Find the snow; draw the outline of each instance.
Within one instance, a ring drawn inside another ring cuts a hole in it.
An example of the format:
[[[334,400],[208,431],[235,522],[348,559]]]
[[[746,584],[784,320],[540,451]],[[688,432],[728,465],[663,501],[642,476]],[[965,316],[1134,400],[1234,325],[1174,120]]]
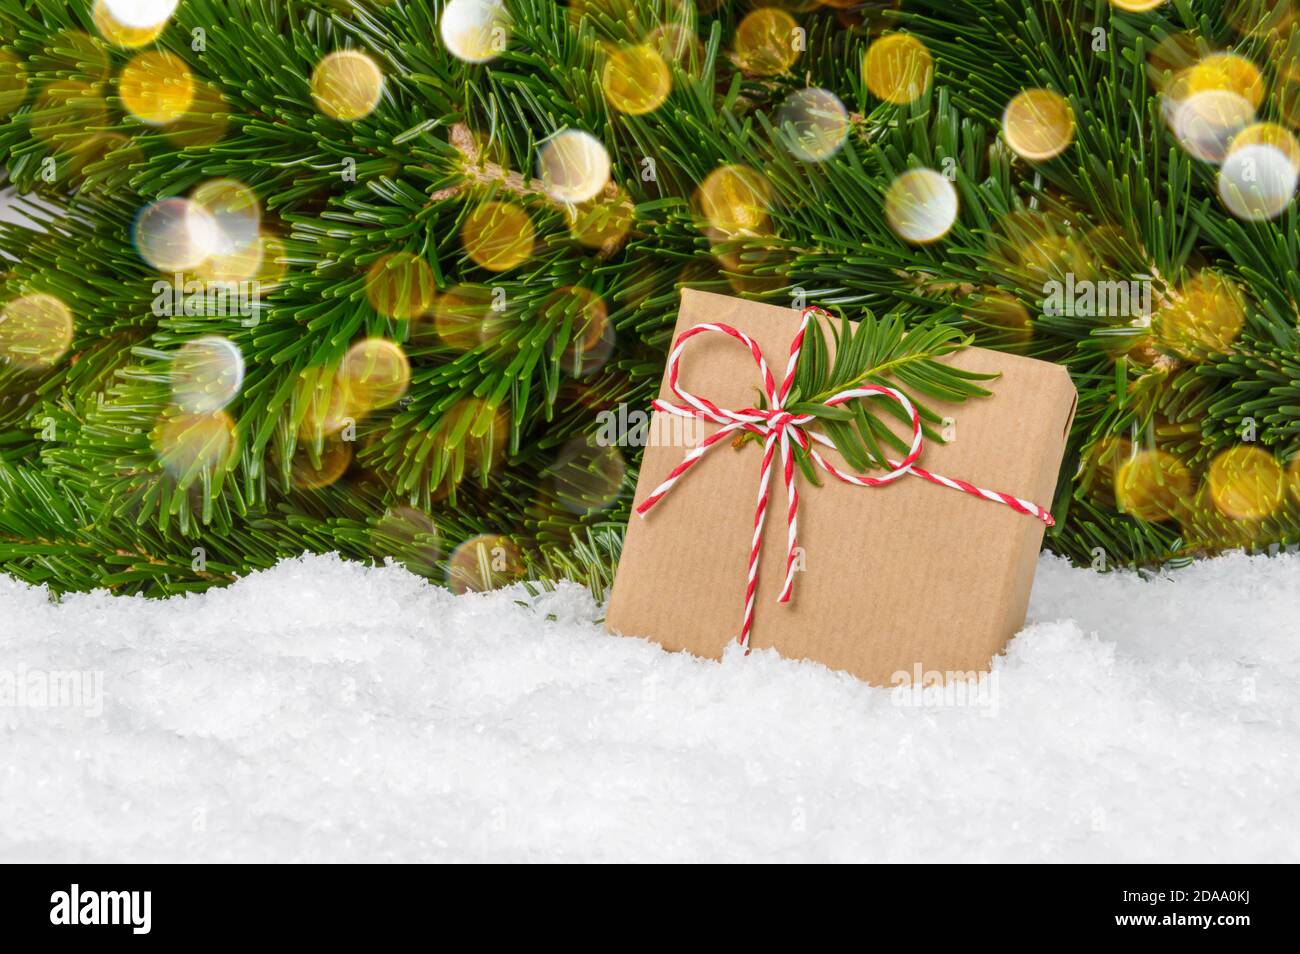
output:
[[[981,688],[958,706],[935,690],[919,699],[765,652],[710,663],[602,632],[597,605],[577,586],[531,598],[521,588],[456,597],[396,567],[369,567],[328,556],[304,556],[208,593],[163,601],[80,593],[52,603],[45,591],[0,576],[0,691],[10,704],[0,706],[0,861],[680,860],[1101,861],[1300,861],[1300,639],[1300,556],[1254,557],[1231,553],[1147,582],[1128,574],[1101,575],[1043,556],[1027,625]],[[40,696],[61,673],[86,676],[63,684],[62,706]]]

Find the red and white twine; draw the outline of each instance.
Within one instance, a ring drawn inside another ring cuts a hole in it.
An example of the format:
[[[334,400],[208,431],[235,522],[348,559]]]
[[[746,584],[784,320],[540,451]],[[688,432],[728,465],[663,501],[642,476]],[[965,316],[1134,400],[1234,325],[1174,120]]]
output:
[[[778,387],[758,344],[743,332],[721,323],[700,323],[680,334],[669,357],[669,388],[684,404],[655,400],[652,406],[663,413],[715,422],[722,426],[690,450],[659,486],[635,509],[643,517],[709,449],[741,430],[763,438],[763,452],[748,568],[743,620],[738,642],[749,650],[763,530],[768,504],[772,460],[779,445],[788,501],[786,574],[778,602],[788,602],[792,594],[797,555],[797,514],[799,499],[796,483],[792,442],[808,453],[813,462],[842,482],[865,487],[879,487],[909,474],[949,488],[1004,505],[1052,526],[1052,515],[1037,504],[1009,494],[977,487],[967,482],[927,471],[915,465],[924,447],[919,413],[906,396],[896,389],[881,385],[863,385],[838,392],[823,403],[831,408],[860,397],[885,396],[897,402],[909,415],[913,431],[910,449],[901,461],[887,459],[891,469],[877,477],[843,472],[818,453],[817,444],[834,449],[834,443],[821,432],[804,429],[817,418],[810,414],[792,414],[783,408],[792,387],[804,336],[813,314],[825,312],[815,306],[803,309],[800,326],[792,341],[785,375]],[[758,365],[768,408],[725,409],[686,390],[680,383],[680,361],[687,342],[694,336],[708,332],[724,333],[745,345]]]

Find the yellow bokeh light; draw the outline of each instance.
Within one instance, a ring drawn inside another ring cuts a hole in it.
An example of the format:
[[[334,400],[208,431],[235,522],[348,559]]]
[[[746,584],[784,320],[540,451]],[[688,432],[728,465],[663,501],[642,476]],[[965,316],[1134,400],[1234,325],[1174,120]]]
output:
[[[505,326],[506,318],[501,300],[489,287],[473,284],[461,284],[453,287],[438,297],[433,305],[434,326],[439,339],[445,345],[459,351],[468,351],[495,340]]]
[[[1008,103],[1003,116],[1003,137],[1010,149],[1022,158],[1032,162],[1043,161],[1057,156],[1071,144],[1074,132],[1074,119],[1073,112],[1067,101],[1060,94],[1044,89],[1030,89],[1020,93]]]
[[[568,327],[562,353],[559,359],[560,366],[569,374],[580,377],[589,375],[600,369],[612,354],[615,330],[608,320],[608,311],[604,300],[592,290],[579,286],[569,286],[554,290],[545,300],[540,310],[542,315],[556,324],[567,323]]]
[[[1252,109],[1257,109],[1262,101],[1265,89],[1264,80],[1259,70],[1250,60],[1233,53],[1220,52],[1207,55],[1189,69],[1186,82],[1186,94],[1191,96],[1210,91],[1226,91],[1239,96],[1250,104]]]
[[[369,55],[357,50],[340,50],[326,55],[317,64],[311,76],[311,95],[318,110],[327,116],[349,122],[364,118],[376,108],[383,94],[384,77],[377,63]]]
[[[1246,127],[1232,137],[1229,146],[1229,153],[1246,146],[1265,146],[1277,149],[1285,155],[1288,161],[1294,167],[1300,170],[1300,144],[1292,133],[1284,127],[1271,122],[1259,122]]]
[[[767,181],[758,171],[746,166],[732,164],[722,166],[712,171],[701,184],[696,193],[696,203],[700,213],[708,227],[728,237],[741,233],[756,233],[767,225],[772,192]]]
[[[389,406],[398,401],[405,392],[410,382],[410,367],[406,354],[398,344],[383,338],[368,338],[351,345],[339,370],[351,406],[363,411],[369,411]]]
[[[298,435],[310,440],[317,440],[336,433],[350,424],[354,424],[362,413],[350,406],[350,396],[339,367],[326,365],[306,368],[299,375],[295,397],[295,403],[299,416]]]
[[[1151,11],[1167,2],[1167,0],[1110,0],[1111,6],[1121,11],[1139,13]]]
[[[160,419],[152,435],[153,445],[165,470],[176,478],[187,481],[201,471],[221,471],[227,469],[236,458],[237,442],[234,422],[226,412],[218,410],[210,413],[169,412]]]
[[[958,197],[952,183],[938,172],[928,169],[912,169],[898,176],[890,185],[884,198],[884,214],[889,227],[901,238],[913,244],[923,244],[936,241],[946,235],[956,219],[958,211]]]
[[[1153,327],[1158,338],[1165,346],[1191,360],[1196,360],[1228,350],[1244,323],[1245,309],[1241,294],[1233,284],[1218,273],[1206,270],[1199,273],[1176,290],[1167,303],[1158,310],[1153,319]]]
[[[642,115],[654,111],[666,100],[672,88],[672,82],[667,65],[658,51],[650,45],[636,45],[619,49],[609,56],[602,71],[602,86],[606,99],[615,110],[632,115]]]
[[[92,11],[92,20],[97,30],[104,39],[117,46],[125,48],[135,48],[144,46],[154,41],[163,31],[167,25],[169,14],[146,25],[135,25],[124,21],[113,8],[113,4],[105,0],[94,0]]]
[[[151,125],[166,125],[184,116],[193,101],[194,81],[190,70],[180,58],[166,51],[152,50],[135,55],[123,68],[118,80],[118,92],[125,108],[140,120]]]
[[[571,234],[582,245],[592,249],[614,250],[621,244],[631,228],[634,217],[634,207],[626,191],[621,187],[616,186],[585,202],[566,206],[566,210]]]
[[[1191,474],[1186,465],[1168,452],[1153,449],[1139,451],[1118,466],[1115,481],[1115,497],[1121,512],[1147,522],[1159,522],[1175,518],[1190,504],[1194,488]]]
[[[189,147],[210,145],[220,140],[229,126],[230,109],[221,92],[215,86],[195,77],[191,102],[185,113],[163,128],[163,133],[169,142],[178,147]]]
[[[375,261],[368,269],[365,281],[366,296],[372,307],[382,316],[403,320],[417,318],[427,314],[434,300],[435,281],[431,267],[422,259],[409,252],[397,252],[384,255]]]
[[[319,453],[311,446],[298,445],[290,466],[290,478],[295,486],[301,489],[318,489],[331,485],[341,478],[348,468],[353,457],[351,443],[334,436],[324,437]]]
[[[867,87],[875,97],[900,105],[910,103],[923,94],[931,81],[934,66],[929,51],[918,38],[909,34],[891,33],[882,36],[870,45],[864,57],[863,72]]]
[[[0,116],[8,115],[22,105],[26,98],[28,87],[28,79],[25,64],[17,55],[8,50],[0,49]]]
[[[1030,340],[1033,334],[1030,314],[1026,306],[1013,296],[1004,292],[994,292],[981,296],[966,307],[966,314],[969,320],[986,328],[991,339],[1004,344],[1022,344]]]
[[[462,242],[470,259],[482,267],[495,272],[507,271],[526,261],[533,251],[534,227],[527,213],[516,204],[491,200],[480,205],[467,216],[461,230]]]
[[[517,580],[524,574],[525,569],[519,549],[508,537],[490,534],[482,534],[471,538],[456,547],[448,561],[446,583],[453,593],[484,592],[499,588]]]
[[[762,76],[778,75],[789,69],[799,57],[797,25],[792,16],[783,10],[769,7],[751,11],[736,28],[734,48],[737,63],[744,72]]]
[[[1272,515],[1282,503],[1285,486],[1283,468],[1274,456],[1261,448],[1248,445],[1239,445],[1223,451],[1214,458],[1208,470],[1207,481],[1210,496],[1218,510],[1227,516],[1239,519],[1258,520]]]
[[[95,134],[95,130],[108,122],[108,105],[91,84],[71,80],[58,80],[40,92],[28,117],[33,133],[39,138],[57,148],[76,150],[86,145]]]
[[[42,293],[31,293],[11,300],[0,309],[0,366],[6,364],[26,370],[44,370],[56,364],[71,345],[74,328],[73,316],[67,306],[56,297]]]

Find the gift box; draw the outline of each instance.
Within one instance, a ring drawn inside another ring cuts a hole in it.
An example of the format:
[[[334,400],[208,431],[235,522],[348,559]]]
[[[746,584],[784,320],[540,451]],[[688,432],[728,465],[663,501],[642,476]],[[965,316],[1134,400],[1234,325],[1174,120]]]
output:
[[[1053,364],[970,346],[938,360],[972,371],[998,375],[982,385],[993,394],[953,403],[920,398],[925,407],[941,416],[946,443],[926,439],[912,462],[896,459],[902,473],[875,473],[876,486],[844,482],[825,473],[816,486],[795,466],[792,479],[797,497],[797,546],[790,547],[789,496],[779,440],[773,440],[764,520],[755,519],[769,426],[795,422],[775,417],[763,391],[778,395],[803,318],[800,312],[687,289],[682,302],[658,406],[676,405],[687,426],[675,427],[656,409],[651,435],[689,435],[689,440],[653,439],[645,450],[633,505],[647,511],[630,519],[605,622],[612,632],[651,639],[666,648],[718,659],[746,624],[745,642],[753,649],[775,648],[784,657],[814,660],[877,685],[897,684],[915,673],[957,674],[984,671],[1022,625],[1053,496],[1077,397],[1066,370]],[[787,441],[806,440],[832,470],[852,472],[814,422],[784,435]],[[748,409],[756,419],[746,427],[727,415]],[[703,453],[696,442],[726,429]],[[906,422],[895,432],[911,441]]]

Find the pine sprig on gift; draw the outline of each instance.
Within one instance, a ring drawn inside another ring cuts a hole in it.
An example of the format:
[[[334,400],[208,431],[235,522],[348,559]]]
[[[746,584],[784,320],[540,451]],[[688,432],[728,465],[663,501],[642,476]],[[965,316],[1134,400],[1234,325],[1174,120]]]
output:
[[[910,446],[885,419],[885,414],[910,427],[911,422],[903,407],[888,397],[860,398],[844,405],[828,406],[825,402],[841,391],[868,384],[891,386],[903,392],[917,407],[927,439],[943,442],[940,434],[931,427],[942,419],[921,398],[954,403],[991,393],[974,382],[991,379],[997,376],[968,371],[940,360],[967,346],[972,340],[953,326],[932,319],[910,327],[895,313],[877,319],[868,309],[854,323],[844,316],[839,322],[812,320],[807,327],[793,387],[785,407],[793,413],[814,415],[849,464],[860,472],[889,467],[886,446],[903,456]],[[806,475],[815,482],[815,472],[807,463],[807,455],[800,450],[798,457]]]

